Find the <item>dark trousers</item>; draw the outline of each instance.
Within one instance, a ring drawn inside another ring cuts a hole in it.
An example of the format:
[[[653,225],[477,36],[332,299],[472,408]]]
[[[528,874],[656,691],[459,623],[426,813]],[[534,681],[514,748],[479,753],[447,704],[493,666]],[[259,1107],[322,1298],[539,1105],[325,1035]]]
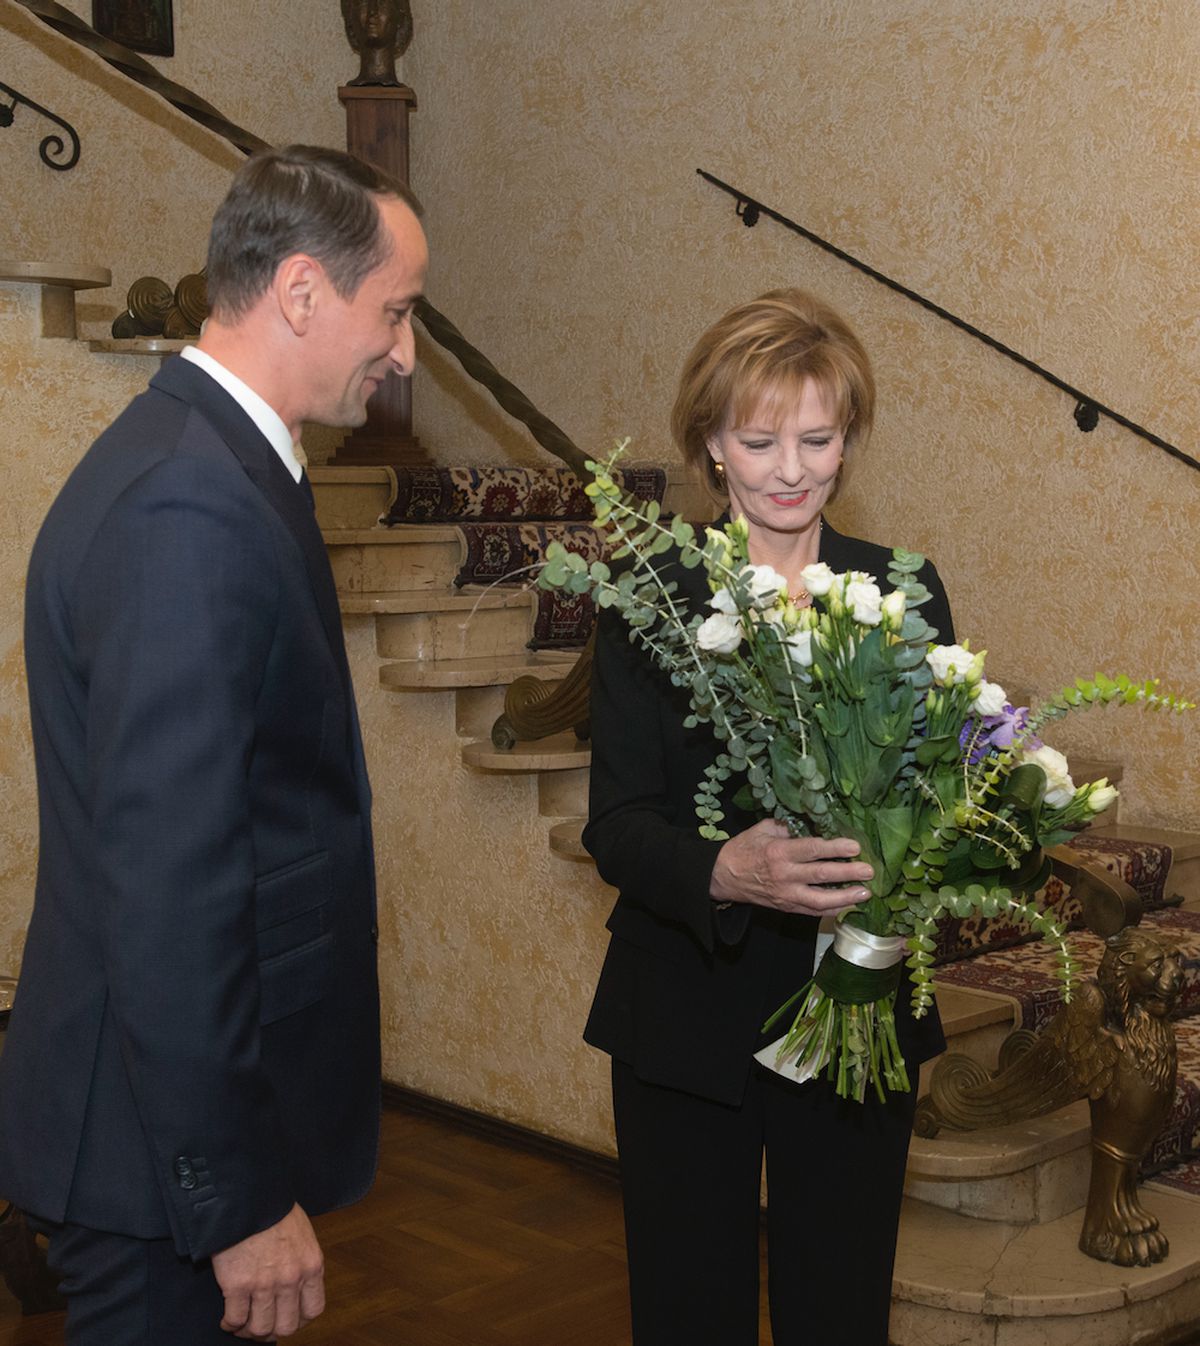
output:
[[[635,1346],[758,1346],[760,1175],[765,1149],[768,1187],[768,1286],[774,1346],[886,1346],[897,1225],[915,1100],[910,1094],[861,1104],[840,1101],[824,1080],[798,1086],[755,1066],[741,1107],[731,1107],[638,1080],[630,1066],[613,1061],[613,1099],[623,1192]]]
[[[222,1295],[209,1262],[196,1264],[178,1255],[171,1240],[146,1240],[91,1230],[80,1226],[51,1224],[31,1218],[31,1226],[48,1236],[50,1268],[60,1276],[60,1288],[67,1299],[67,1346],[229,1346],[235,1339],[219,1327],[224,1307]]]

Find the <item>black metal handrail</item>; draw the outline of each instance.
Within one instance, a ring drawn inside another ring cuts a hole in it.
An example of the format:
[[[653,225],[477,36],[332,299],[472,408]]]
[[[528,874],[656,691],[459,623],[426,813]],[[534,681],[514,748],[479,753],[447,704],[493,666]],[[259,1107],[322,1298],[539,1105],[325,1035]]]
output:
[[[169,79],[133,51],[103,35],[54,0],[16,0],[21,5],[53,29],[91,51],[133,81],[152,92],[247,155],[269,147],[269,143],[227,119],[219,110],[185,87]],[[457,358],[469,376],[488,390],[503,410],[527,427],[535,440],[571,468],[582,479],[586,474],[583,465],[588,457],[555,423],[541,413],[521,390],[500,374],[491,363],[428,299],[421,299],[415,311],[429,335]]]
[[[1124,427],[1190,467],[1200,470],[1200,461],[1147,429],[1066,382],[1040,365],[932,301],[884,274],[800,224],[702,169],[697,168],[696,173],[709,183],[735,198],[735,211],[746,227],[754,227],[762,215],[770,218],[883,285],[913,302],[1027,369],[1075,399],[1074,419],[1080,431],[1089,432],[1095,428],[1101,415]]]

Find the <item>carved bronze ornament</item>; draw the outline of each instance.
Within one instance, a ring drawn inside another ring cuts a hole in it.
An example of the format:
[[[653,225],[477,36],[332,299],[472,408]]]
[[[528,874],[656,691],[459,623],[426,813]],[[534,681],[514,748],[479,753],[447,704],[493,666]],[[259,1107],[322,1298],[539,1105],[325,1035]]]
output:
[[[166,282],[156,277],[146,276],[135,281],[127,293],[127,309],[113,320],[111,331],[113,338],[126,340],[144,337],[162,337],[173,340],[188,340],[198,336],[202,325],[208,314],[205,272],[185,275],[173,290]]]
[[[1155,1217],[1141,1206],[1137,1189],[1138,1165],[1164,1125],[1174,1099],[1177,1061],[1174,1029],[1170,1017],[1183,984],[1180,953],[1158,935],[1131,924],[1108,937],[1096,978],[1087,980],[1040,1034],[1018,1029],[1005,1040],[994,1075],[971,1057],[950,1053],[935,1066],[929,1095],[917,1106],[916,1134],[933,1138],[941,1128],[967,1130],[1006,1124],[1044,1115],[1086,1096],[1090,1102],[1092,1163],[1089,1191],[1079,1246],[1089,1256],[1123,1266],[1149,1266],[1166,1258],[1170,1246]]]
[[[408,47],[413,35],[413,22],[409,0],[340,0],[349,44],[361,60],[358,76],[348,83],[352,86],[400,86],[395,70],[395,59]]]

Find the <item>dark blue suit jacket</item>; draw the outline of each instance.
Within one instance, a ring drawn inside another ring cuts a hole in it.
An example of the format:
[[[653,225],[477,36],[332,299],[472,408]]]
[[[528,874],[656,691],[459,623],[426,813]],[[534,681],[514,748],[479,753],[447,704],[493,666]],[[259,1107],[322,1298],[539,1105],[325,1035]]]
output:
[[[314,1213],[359,1197],[373,1179],[377,1149],[380,1070],[370,798],[333,580],[310,502],[250,418],[204,371],[172,359],[79,462],[50,511],[32,553],[26,600],[26,648],[40,809],[39,875],[17,998],[0,1064],[0,1193],[41,1217],[142,1237],[171,1237],[181,1253],[202,1259],[279,1220],[295,1201]]]
[[[607,926],[612,936],[585,1033],[585,1040],[633,1067],[639,1078],[731,1105],[741,1103],[755,1051],[785,1030],[761,1036],[763,1021],[811,978],[818,920],[742,904],[718,911],[709,897],[712,870],[722,843],[701,838],[694,810],[695,788],[720,749],[709,725],[686,729],[687,689],[675,687],[639,644],[631,644],[624,621],[611,609],[599,617],[591,690],[592,749],[589,820],[582,838],[604,880],[620,891]],[[838,572],[853,569],[875,574],[885,586],[891,550],[837,533],[826,521],[821,531],[820,558]],[[935,1056],[946,1045],[935,1010],[918,1023],[910,1018],[908,993],[897,996],[897,1035],[909,1065]],[[954,639],[946,593],[932,563],[919,574],[932,596],[921,612],[946,644]],[[703,567],[687,570],[675,564],[669,569],[690,612],[705,610],[711,597]],[[725,830],[737,833],[756,820],[727,803]]]

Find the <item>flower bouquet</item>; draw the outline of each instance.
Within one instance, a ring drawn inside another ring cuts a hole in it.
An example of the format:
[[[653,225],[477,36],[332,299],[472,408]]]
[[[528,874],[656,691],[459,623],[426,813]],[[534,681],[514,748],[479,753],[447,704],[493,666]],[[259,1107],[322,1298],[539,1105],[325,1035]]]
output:
[[[784,1034],[759,1056],[767,1065],[800,1080],[824,1071],[844,1098],[908,1090],[911,1084],[896,1040],[894,1006],[905,964],[910,973],[913,1014],[922,1017],[932,1002],[932,956],[939,917],[1001,914],[1022,919],[1058,948],[1064,999],[1070,997],[1073,972],[1063,930],[1029,899],[1049,874],[1041,848],[1060,842],[1111,804],[1117,792],[1104,780],[1074,788],[1064,757],[1040,741],[1041,727],[1075,708],[1115,702],[1180,712],[1191,704],[1123,676],[1078,680],[1033,711],[1012,708],[1002,688],[984,677],[984,654],[963,645],[941,645],[919,610],[931,595],[918,579],[922,556],[895,550],[885,594],[873,576],[811,564],[802,575],[809,606],[790,598],[782,575],[749,561],[747,526],[739,520],[699,537],[689,524],[622,493],[612,476],[624,443],[605,464],[588,464],[595,478],[586,488],[617,559],[630,558],[619,574],[552,544],[538,584],[592,595],[599,608],[617,608],[637,641],[690,697],[689,725],[708,723],[723,747],[697,786],[696,811],[702,836],[725,840],[723,796],[735,782],[737,806],[784,821],[793,835],[852,836],[874,871],[867,900],[843,913],[811,982],[771,1017],[764,1031],[792,1016]],[[710,614],[688,612],[660,557],[687,568],[704,567],[712,594]]]

